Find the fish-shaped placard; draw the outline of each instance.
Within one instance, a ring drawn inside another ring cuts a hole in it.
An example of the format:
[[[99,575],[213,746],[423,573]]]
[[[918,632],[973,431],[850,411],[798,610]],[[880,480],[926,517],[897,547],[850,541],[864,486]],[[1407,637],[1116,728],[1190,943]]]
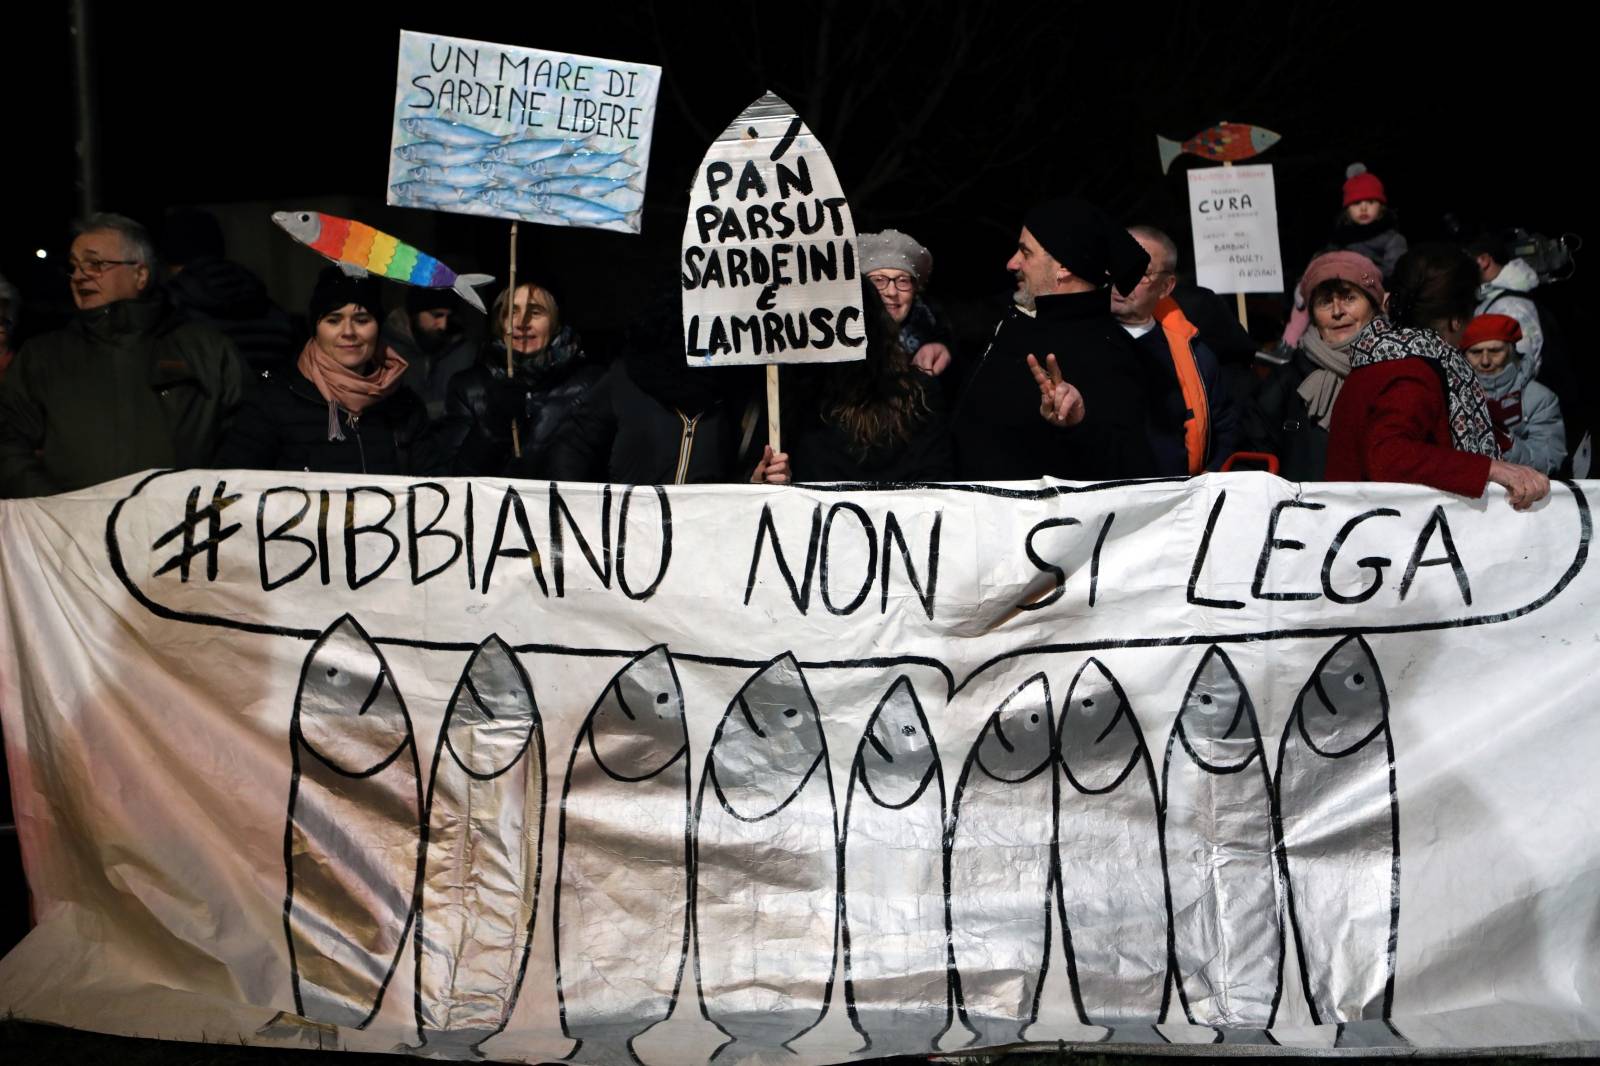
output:
[[[628,663],[609,681],[579,732],[570,759],[561,802],[558,872],[554,909],[557,990],[563,1031],[580,1043],[568,1056],[583,1061],[610,1063],[637,1061],[631,1044],[638,1035],[670,1015],[677,1001],[689,937],[689,754],[683,696],[676,669],[665,647],[659,645]]]
[[[711,145],[695,174],[682,243],[681,276],[686,359],[694,366],[842,361],[866,358],[863,306],[853,217],[833,166],[818,140],[788,104],[770,92],[748,106]]]
[[[969,752],[954,794],[947,838],[947,885],[956,1004],[963,1022],[975,1035],[972,1047],[1019,1043],[1036,1017],[1051,944],[1051,883],[1055,830],[1054,726],[1048,680],[1042,672],[1025,680],[990,716]]]
[[[1254,157],[1279,142],[1281,135],[1261,127],[1245,124],[1226,122],[1208,128],[1181,142],[1158,136],[1158,146],[1163,174],[1167,172],[1180,154],[1189,154],[1213,162],[1237,162]]]
[[[1138,721],[1120,684],[1098,660],[1089,658],[1074,677],[1061,711],[1058,733],[1060,773],[1058,832],[1058,898],[1074,993],[1083,1020],[1107,1026],[1152,1025],[1164,1018],[1168,999],[1168,920],[1162,862],[1159,797],[1154,769]]]
[[[384,658],[358,623],[347,615],[328,628],[312,646],[303,668],[290,727],[292,770],[285,847],[287,886],[283,920],[289,945],[296,1013],[314,1021],[362,1029],[376,1015],[409,931],[417,883],[422,796],[417,751],[410,717]]]
[[[694,864],[694,935],[702,1014],[735,1040],[766,1048],[784,1046],[813,1027],[825,1013],[832,992],[838,920],[838,839],[835,801],[820,715],[797,662],[786,654],[759,670],[733,698],[715,733],[706,761],[695,809]]]
[[[459,275],[439,260],[363,223],[316,211],[280,211],[273,214],[273,221],[296,239],[335,263],[344,273],[355,276],[375,274],[397,282],[425,288],[450,289],[472,306],[483,312],[485,306],[474,288],[493,281],[493,276],[480,274]],[[440,185],[441,189],[456,191],[453,187]]]
[[[1163,772],[1165,842],[1175,967],[1179,994],[1190,1022],[1197,1024],[1260,1030],[1273,1025],[1280,996],[1284,951],[1272,793],[1256,716],[1249,694],[1226,652],[1209,646],[1191,680],[1168,739]]]
[[[866,724],[852,767],[844,820],[844,904],[845,1000],[852,1023],[866,1040],[865,1047],[883,1046],[899,1054],[937,1051],[935,1041],[951,1024],[951,1002],[947,969],[948,933],[943,893],[942,839],[945,821],[945,786],[937,748],[911,680],[901,675],[891,686]]]
[[[473,651],[445,713],[428,786],[426,855],[415,932],[415,1015],[420,1038],[434,1053],[471,1050],[504,1028],[518,997],[535,919],[540,877],[547,774],[542,724],[528,676],[510,647],[493,635]]]
[[[638,234],[661,68],[649,65],[402,31],[388,185],[389,204],[563,226],[582,226]],[[624,182],[636,196],[630,198],[611,196],[600,186],[552,188],[539,185],[546,178],[581,176]]]
[[[1276,787],[1283,832],[1285,882],[1305,995],[1314,1021],[1320,1024],[1384,1018],[1392,1007],[1399,914],[1399,870],[1398,811],[1387,690],[1371,647],[1358,635],[1336,643],[1311,672],[1286,726],[1279,754]]]

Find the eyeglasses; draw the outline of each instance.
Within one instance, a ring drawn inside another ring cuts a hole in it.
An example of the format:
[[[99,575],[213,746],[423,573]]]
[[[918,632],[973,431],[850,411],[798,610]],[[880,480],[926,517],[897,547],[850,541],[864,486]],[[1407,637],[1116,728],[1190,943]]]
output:
[[[89,277],[97,277],[112,267],[123,265],[136,265],[141,261],[135,260],[107,260],[93,259],[78,261],[69,259],[62,268],[64,274],[69,278],[80,272]]]
[[[868,274],[867,278],[879,292],[886,292],[892,289],[904,293],[913,291],[916,283],[914,276],[908,275],[891,276],[876,274]]]

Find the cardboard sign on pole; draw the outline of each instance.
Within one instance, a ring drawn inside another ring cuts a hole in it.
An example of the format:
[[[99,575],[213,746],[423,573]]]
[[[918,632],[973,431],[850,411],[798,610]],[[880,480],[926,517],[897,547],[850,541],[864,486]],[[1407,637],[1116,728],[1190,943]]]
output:
[[[1196,168],[1188,171],[1192,226],[1198,284],[1220,293],[1282,292],[1284,286],[1272,169],[1270,165]]]
[[[865,335],[855,229],[849,205],[826,153],[793,108],[770,92],[753,103],[715,140],[696,172],[684,231],[681,270],[686,357],[695,366],[845,361],[866,358]]]
[[[556,225],[588,227],[638,234],[660,72],[656,66],[401,31],[387,199],[388,204]]]

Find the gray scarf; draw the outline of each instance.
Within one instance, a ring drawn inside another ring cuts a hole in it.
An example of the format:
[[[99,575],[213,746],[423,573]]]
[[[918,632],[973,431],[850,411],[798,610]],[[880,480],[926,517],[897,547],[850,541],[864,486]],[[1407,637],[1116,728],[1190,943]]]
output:
[[[1331,345],[1324,341],[1314,327],[1305,333],[1301,341],[1301,349],[1318,366],[1298,385],[1297,392],[1306,404],[1308,414],[1324,430],[1330,429],[1331,413],[1340,390],[1351,369],[1347,348],[1356,340],[1354,335],[1340,345]]]

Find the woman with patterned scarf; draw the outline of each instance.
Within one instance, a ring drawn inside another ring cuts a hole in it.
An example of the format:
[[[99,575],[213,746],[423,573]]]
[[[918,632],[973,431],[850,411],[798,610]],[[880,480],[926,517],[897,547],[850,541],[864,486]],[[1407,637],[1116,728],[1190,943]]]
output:
[[[1490,481],[1506,488],[1511,506],[1523,511],[1549,493],[1549,479],[1537,470],[1503,461],[1485,397],[1457,343],[1476,306],[1477,271],[1473,262],[1452,246],[1434,245],[1411,249],[1397,264],[1389,289],[1389,319],[1375,318],[1349,347],[1350,372],[1333,408],[1326,475],[1330,481],[1391,481],[1421,484],[1469,497],[1480,497]]]
[[[379,331],[383,313],[379,281],[371,276],[353,278],[330,266],[320,273],[308,310],[313,332],[293,365],[263,374],[253,385],[212,463],[217,468],[271,469],[374,474],[434,474],[443,464],[432,446],[426,411],[420,398],[400,384],[407,362],[380,341]]]

